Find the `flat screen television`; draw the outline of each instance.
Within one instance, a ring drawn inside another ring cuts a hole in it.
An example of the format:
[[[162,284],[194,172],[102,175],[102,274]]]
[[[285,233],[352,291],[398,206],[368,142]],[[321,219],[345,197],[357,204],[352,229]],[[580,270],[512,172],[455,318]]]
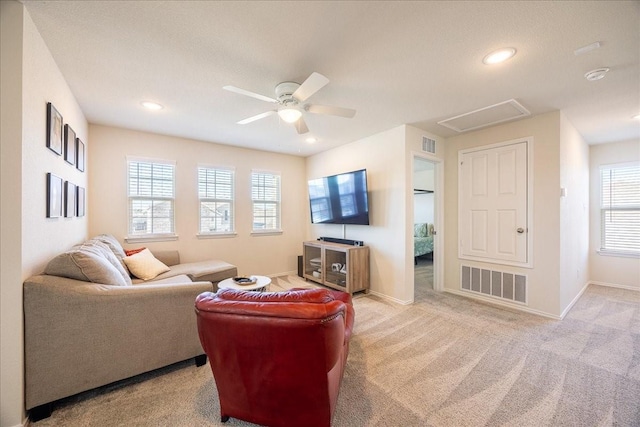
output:
[[[369,225],[369,213],[366,169],[353,171],[311,180],[308,183],[311,218],[312,224],[350,224]]]

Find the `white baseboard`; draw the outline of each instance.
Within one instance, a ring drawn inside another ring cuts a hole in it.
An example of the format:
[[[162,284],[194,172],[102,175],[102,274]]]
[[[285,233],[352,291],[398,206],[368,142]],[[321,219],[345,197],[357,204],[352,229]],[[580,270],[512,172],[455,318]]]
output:
[[[491,304],[516,310],[552,319],[557,320],[561,320],[560,316],[527,307],[522,305],[516,304],[511,304],[507,302],[499,300],[495,300],[491,298],[478,294],[463,292],[458,290],[446,288],[443,291],[464,297],[473,299]]]
[[[272,274],[267,276],[268,277],[273,278],[282,276],[286,276],[290,275],[297,276],[298,273],[297,270],[292,270],[294,271],[291,271],[279,273]],[[300,278],[303,280],[304,280],[304,278]]]
[[[591,280],[590,284],[601,286],[611,287],[616,288],[629,290],[636,291],[640,291],[640,287],[636,287],[627,285],[623,285],[604,282],[592,281]]]
[[[402,305],[408,305],[413,303],[415,301],[411,300],[407,301],[402,300],[383,294],[379,292],[375,291],[369,289],[368,293],[395,303]]]
[[[570,310],[575,304],[583,294],[589,286],[590,284],[591,283],[587,282],[573,300],[572,300],[561,314],[560,318],[563,319],[567,315]]]

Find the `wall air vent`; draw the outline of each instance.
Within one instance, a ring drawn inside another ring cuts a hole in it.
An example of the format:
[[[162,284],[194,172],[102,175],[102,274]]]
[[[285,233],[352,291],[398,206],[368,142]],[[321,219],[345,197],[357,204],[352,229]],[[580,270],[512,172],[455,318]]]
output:
[[[422,151],[434,154],[436,153],[436,149],[435,144],[436,146],[436,141],[425,136],[423,136],[422,139]]]
[[[529,116],[531,113],[514,99],[506,101],[486,107],[467,113],[437,122],[439,124],[459,132],[463,132],[481,128],[496,124]]]
[[[462,265],[461,268],[461,281],[460,288],[465,291],[483,294],[487,296],[526,304],[527,300],[527,276],[501,271],[490,270]]]

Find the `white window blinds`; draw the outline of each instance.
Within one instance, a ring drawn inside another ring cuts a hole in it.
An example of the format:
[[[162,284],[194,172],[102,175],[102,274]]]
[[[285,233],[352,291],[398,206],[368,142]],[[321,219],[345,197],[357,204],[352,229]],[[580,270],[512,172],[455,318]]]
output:
[[[281,182],[279,173],[253,171],[251,177],[251,192],[253,207],[253,231],[280,231],[281,216],[280,200],[281,202]]]
[[[623,254],[640,255],[640,163],[629,163],[625,164],[601,166],[601,251],[614,252]]]
[[[234,233],[234,170],[225,168],[220,168],[198,167],[198,192],[200,203],[200,226],[199,230],[201,234]]]
[[[128,160],[128,186],[129,208],[129,235],[145,235],[174,234],[175,164],[148,161]]]

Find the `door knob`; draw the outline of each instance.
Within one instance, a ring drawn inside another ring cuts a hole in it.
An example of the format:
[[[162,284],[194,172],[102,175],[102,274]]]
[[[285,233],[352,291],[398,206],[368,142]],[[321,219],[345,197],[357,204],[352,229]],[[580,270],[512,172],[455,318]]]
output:
[[[521,234],[524,233],[524,229],[522,227],[518,227],[516,231]]]

